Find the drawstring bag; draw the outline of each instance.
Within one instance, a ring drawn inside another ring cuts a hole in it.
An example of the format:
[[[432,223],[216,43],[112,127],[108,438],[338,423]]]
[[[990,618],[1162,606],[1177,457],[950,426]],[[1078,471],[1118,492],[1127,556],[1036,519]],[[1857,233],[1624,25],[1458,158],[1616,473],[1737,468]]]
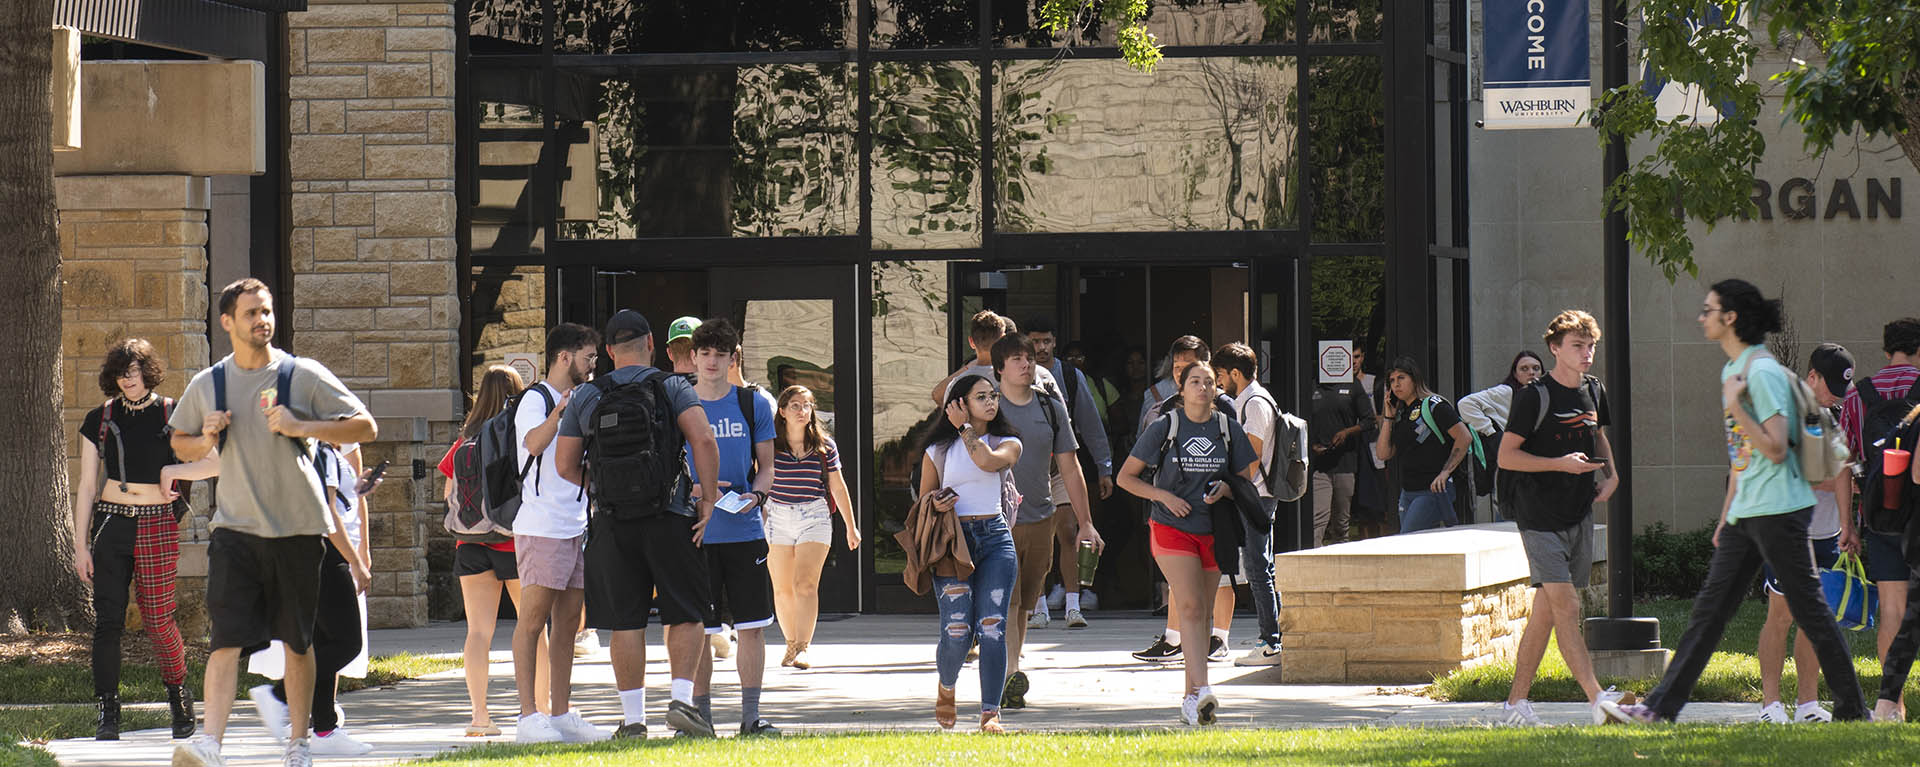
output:
[[[1819,569],[1818,574],[1826,601],[1833,609],[1837,623],[1843,628],[1854,631],[1861,631],[1875,626],[1878,598],[1874,583],[1866,578],[1864,564],[1858,556],[1843,552],[1838,556],[1833,569]]]

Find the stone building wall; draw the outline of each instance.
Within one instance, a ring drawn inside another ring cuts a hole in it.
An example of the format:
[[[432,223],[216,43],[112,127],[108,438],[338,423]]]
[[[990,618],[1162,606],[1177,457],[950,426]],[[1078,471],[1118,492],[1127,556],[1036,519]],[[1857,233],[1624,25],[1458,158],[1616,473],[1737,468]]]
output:
[[[444,454],[462,408],[458,396],[460,311],[456,277],[454,165],[454,6],[450,3],[314,2],[305,12],[289,14],[293,301],[294,352],[324,362],[367,403],[380,423],[380,442],[366,446],[366,463],[390,460],[392,465],[370,506],[374,583],[368,603],[373,627],[420,626],[428,619],[425,543],[440,504],[439,482],[413,480],[416,461],[430,468]]]

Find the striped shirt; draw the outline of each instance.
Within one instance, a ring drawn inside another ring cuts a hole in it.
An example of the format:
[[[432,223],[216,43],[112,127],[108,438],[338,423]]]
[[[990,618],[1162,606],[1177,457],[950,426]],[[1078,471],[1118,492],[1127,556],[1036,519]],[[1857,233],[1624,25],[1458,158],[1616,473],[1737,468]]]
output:
[[[820,449],[801,456],[796,456],[787,451],[784,443],[777,448],[774,463],[774,482],[769,494],[771,500],[787,504],[802,504],[826,497],[825,473],[840,471],[840,464],[835,443],[829,438]]]
[[[1893,365],[1885,368],[1865,381],[1856,381],[1853,388],[1848,391],[1843,399],[1841,423],[1849,448],[1855,456],[1863,455],[1864,406],[1856,388],[1866,383],[1875,386],[1878,393],[1887,399],[1900,399],[1905,397],[1916,382],[1920,382],[1920,368],[1908,365]]]

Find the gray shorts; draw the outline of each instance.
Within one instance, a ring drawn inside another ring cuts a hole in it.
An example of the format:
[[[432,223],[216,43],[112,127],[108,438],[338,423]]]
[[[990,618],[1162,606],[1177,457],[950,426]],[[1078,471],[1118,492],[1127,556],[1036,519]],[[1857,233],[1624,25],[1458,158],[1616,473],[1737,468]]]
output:
[[[1568,529],[1556,531],[1519,530],[1529,567],[1531,585],[1536,587],[1546,583],[1570,583],[1576,588],[1585,588],[1589,585],[1592,567],[1592,524],[1590,518]]]

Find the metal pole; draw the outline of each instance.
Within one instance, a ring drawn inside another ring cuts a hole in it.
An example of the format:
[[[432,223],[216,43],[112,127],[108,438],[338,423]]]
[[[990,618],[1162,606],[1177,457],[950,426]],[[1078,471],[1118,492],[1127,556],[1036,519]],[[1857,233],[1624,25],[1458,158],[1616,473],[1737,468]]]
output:
[[[1608,537],[1609,617],[1616,620],[1632,617],[1633,572],[1632,559],[1633,518],[1630,300],[1628,231],[1624,212],[1609,211],[1604,222],[1604,278],[1607,349],[1607,377],[1615,385],[1608,388],[1611,421],[1617,425],[1608,437],[1613,451],[1613,467],[1621,479],[1609,503]],[[1628,75],[1627,0],[1602,0],[1603,87],[1609,90],[1626,85]],[[1607,142],[1603,164],[1604,187],[1608,188],[1627,171],[1625,139],[1617,135]]]

